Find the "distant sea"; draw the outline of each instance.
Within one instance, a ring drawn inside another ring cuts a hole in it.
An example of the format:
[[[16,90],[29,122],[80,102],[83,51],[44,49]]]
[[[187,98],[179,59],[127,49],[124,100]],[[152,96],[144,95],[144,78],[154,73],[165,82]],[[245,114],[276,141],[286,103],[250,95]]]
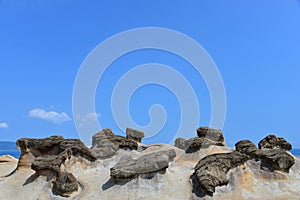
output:
[[[21,152],[17,149],[15,142],[1,142],[0,140],[0,156],[5,155],[10,155],[18,159],[20,155]],[[291,152],[293,155],[300,156],[300,149],[292,149]]]
[[[18,150],[15,142],[6,142],[0,141],[0,156],[5,155],[10,155],[18,159],[20,155],[20,151]]]

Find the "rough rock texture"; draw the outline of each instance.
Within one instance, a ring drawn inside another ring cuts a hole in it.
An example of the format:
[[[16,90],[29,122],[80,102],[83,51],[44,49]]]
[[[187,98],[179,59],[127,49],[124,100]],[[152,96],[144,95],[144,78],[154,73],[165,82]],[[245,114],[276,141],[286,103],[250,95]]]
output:
[[[229,170],[245,163],[249,158],[247,155],[234,151],[231,153],[214,154],[205,157],[199,161],[195,168],[195,178],[199,186],[199,190],[205,194],[212,195],[215,191],[215,187],[225,185],[228,183],[227,174]]]
[[[53,189],[53,193],[62,196],[67,197],[70,195],[67,195],[75,191],[78,191],[78,183],[76,179],[72,173],[64,172],[60,172],[62,173],[59,173],[55,181],[54,182]]]
[[[176,154],[174,150],[172,149],[173,150],[169,150],[159,151],[143,155],[136,159],[134,159],[131,157],[125,157],[117,164],[112,168],[110,170],[110,174],[112,178],[117,180],[122,179],[130,179],[136,177],[137,175],[150,173],[155,172],[157,172],[165,169],[169,166],[169,162],[170,162],[175,158]]]
[[[18,165],[17,169],[21,169],[20,166],[25,167],[30,165],[32,170],[36,171],[36,176],[45,175],[49,178],[56,178],[54,185],[53,190],[56,194],[64,196],[72,192],[77,191],[78,187],[77,181],[73,174],[69,173],[63,171],[62,166],[68,160],[73,156],[83,158],[93,163],[96,159],[89,150],[80,140],[76,139],[65,139],[60,136],[51,136],[51,137],[40,139],[36,139],[22,138],[17,141],[17,146],[21,149],[21,154]]]
[[[112,157],[119,149],[133,150],[137,150],[138,146],[137,142],[135,140],[126,138],[122,136],[117,136],[113,133],[111,129],[104,129],[98,133],[95,134],[92,139],[92,146],[91,151],[93,155],[94,156],[99,159],[104,159]]]
[[[195,168],[195,172],[193,177],[197,182],[197,188],[205,194],[211,195],[215,192],[215,188],[224,185],[228,184],[227,174],[229,171],[231,169],[244,164],[247,160],[253,159],[256,161],[260,161],[261,165],[261,169],[273,172],[276,170],[288,173],[290,169],[295,163],[295,159],[288,153],[284,150],[279,148],[273,149],[258,149],[251,141],[247,140],[243,140],[238,142],[235,146],[236,150],[231,153],[221,154],[216,154],[205,157],[199,161]]]
[[[289,169],[294,165],[295,161],[293,157],[288,153],[285,150],[276,148],[277,149],[258,149],[251,141],[247,140],[243,140],[238,142],[235,146],[236,146],[236,150],[242,153],[251,156],[249,157],[261,161],[261,166],[263,169],[267,169],[271,171],[277,170],[285,172],[289,172]]]
[[[126,137],[127,139],[131,139],[136,141],[140,143],[141,143],[142,139],[142,138],[146,137],[145,136],[143,131],[135,130],[131,128],[126,128]]]
[[[191,138],[187,140],[183,138],[177,138],[175,141],[175,146],[186,151],[188,153],[192,153],[197,151],[201,148],[207,148],[212,145],[222,146],[226,146],[223,135],[221,130],[218,130],[207,127],[201,127],[197,129],[197,133],[198,137]]]
[[[285,139],[281,137],[277,137],[274,135],[268,135],[268,136],[261,140],[258,145],[259,149],[263,149],[267,148],[271,149],[278,148],[286,150],[288,150],[288,151],[292,149],[292,145],[285,140]]]
[[[234,199],[245,200],[252,199],[256,200],[265,199],[280,200],[284,199],[299,200],[300,192],[299,188],[300,182],[300,158],[292,155],[287,151],[277,147],[273,149],[264,148],[259,150],[252,142],[246,140],[238,142],[235,149],[222,146],[211,145],[193,153],[187,153],[183,150],[167,144],[139,144],[138,151],[129,151],[119,147],[120,142],[116,142],[119,149],[112,157],[105,159],[99,159],[92,162],[88,160],[91,156],[76,148],[75,140],[63,140],[59,143],[56,136],[53,141],[46,141],[48,152],[43,146],[40,140],[36,141],[28,139],[20,144],[23,153],[19,163],[28,164],[37,171],[20,166],[14,171],[16,163],[5,158],[6,162],[0,162],[0,200],[15,199],[64,200],[69,199],[76,200],[80,199],[91,200],[98,199],[139,200],[183,199],[188,200],[213,200]],[[110,136],[110,130],[105,132]],[[123,137],[115,140],[123,140]]]
[[[225,144],[223,135],[221,130],[213,129],[205,126],[203,127],[199,127],[197,130],[197,134],[199,138],[206,137],[208,137],[210,140],[215,141],[219,141],[224,143],[223,147],[224,146],[226,146]]]

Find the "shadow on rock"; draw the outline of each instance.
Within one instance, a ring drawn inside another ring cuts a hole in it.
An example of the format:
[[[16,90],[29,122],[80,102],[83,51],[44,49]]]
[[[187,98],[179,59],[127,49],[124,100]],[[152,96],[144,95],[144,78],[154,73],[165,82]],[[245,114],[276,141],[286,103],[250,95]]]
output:
[[[130,179],[120,180],[115,180],[112,178],[110,178],[107,182],[102,185],[102,190],[106,190],[116,185],[117,185],[121,186],[126,184],[135,178]]]
[[[196,195],[197,197],[202,198],[207,195],[212,196],[212,194],[210,193],[206,193],[198,188],[200,188],[200,187],[199,183],[198,183],[194,174],[193,173],[190,177],[190,179],[192,183],[192,193]]]

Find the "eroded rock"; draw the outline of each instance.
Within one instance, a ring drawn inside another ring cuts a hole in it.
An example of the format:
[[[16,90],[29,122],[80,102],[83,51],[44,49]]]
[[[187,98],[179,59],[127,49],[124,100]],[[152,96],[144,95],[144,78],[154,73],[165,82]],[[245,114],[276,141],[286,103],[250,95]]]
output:
[[[142,138],[146,137],[145,136],[143,131],[136,130],[131,128],[126,128],[126,137],[127,139],[131,139],[140,143],[141,143],[142,139]]]
[[[194,177],[197,181],[198,189],[204,193],[212,196],[215,191],[215,188],[219,186],[226,185],[228,182],[227,178],[227,174],[229,170],[243,164],[247,161],[251,159],[255,161],[260,161],[262,170],[266,170],[271,172],[276,171],[282,171],[288,173],[290,169],[295,163],[295,159],[288,153],[284,149],[278,148],[268,148],[258,149],[251,141],[247,140],[243,140],[238,142],[235,146],[236,150],[230,153],[213,154],[205,157],[199,161],[195,168],[193,179]],[[275,147],[277,143],[272,143],[271,147]],[[277,136],[271,138],[276,140]],[[268,138],[264,141],[270,141]]]
[[[288,153],[284,150],[279,148],[273,149],[267,149],[269,148],[262,149],[258,149],[251,141],[247,140],[243,140],[238,142],[235,146],[237,151],[250,156],[250,158],[256,159],[261,161],[261,167],[268,170],[272,171],[277,170],[285,172],[289,172],[289,169],[294,165],[295,161],[293,157]]]
[[[233,151],[235,152],[229,153],[214,154],[207,156],[200,160],[196,166],[195,165],[195,170],[194,174],[199,186],[199,190],[206,194],[211,195],[215,192],[215,187],[225,185],[228,183],[227,174],[229,170],[243,164],[250,158],[247,155],[239,153],[238,151]]]
[[[286,150],[288,150],[288,151],[292,149],[292,145],[285,140],[285,139],[281,137],[277,137],[274,135],[268,135],[268,136],[261,140],[258,145],[259,149],[271,149],[278,148]]]
[[[112,178],[116,180],[125,179],[130,179],[136,177],[137,175],[150,173],[155,172],[157,172],[165,169],[169,166],[169,162],[173,160],[176,155],[175,150],[171,149],[169,150],[164,150],[146,154],[139,157],[140,158],[134,159],[131,157],[124,157],[114,167],[110,169],[110,174]]]
[[[63,196],[67,194],[77,190],[78,186],[76,178],[72,174],[62,171],[61,166],[67,159],[71,159],[72,156],[81,157],[87,160],[92,162],[96,160],[90,151],[80,140],[76,139],[65,139],[60,136],[52,136],[47,138],[39,139],[22,138],[17,141],[17,145],[21,150],[21,155],[19,161],[18,167],[20,166],[25,167],[30,165],[31,169],[35,170],[37,176],[41,175],[45,175],[55,179],[56,178],[53,189],[54,193]]]
[[[218,130],[207,127],[201,127],[197,129],[197,133],[198,137],[191,138],[187,140],[183,138],[177,138],[175,141],[175,146],[186,151],[188,153],[196,152],[197,151],[201,149],[199,148],[207,148],[212,145],[222,146],[226,146],[223,135],[221,130]]]
[[[64,172],[60,172],[62,173],[59,173],[53,185],[53,193],[64,197],[68,197],[70,194],[76,191],[78,191],[78,182],[72,173]]]
[[[92,153],[96,158],[103,159],[109,158],[115,155],[116,151],[120,149],[133,150],[137,150],[138,146],[137,142],[134,140],[126,138],[122,136],[118,136],[113,133],[111,129],[104,129],[98,133],[95,134],[92,139],[92,146],[91,151]]]

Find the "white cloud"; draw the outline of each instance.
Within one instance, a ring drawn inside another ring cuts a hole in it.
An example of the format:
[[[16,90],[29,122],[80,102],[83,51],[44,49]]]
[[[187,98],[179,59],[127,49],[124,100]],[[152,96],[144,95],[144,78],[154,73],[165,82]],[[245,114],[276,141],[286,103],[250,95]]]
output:
[[[48,112],[42,109],[40,109],[36,108],[38,109],[34,109],[30,111],[29,112],[29,116],[34,118],[38,118],[55,123],[60,123],[68,121],[69,121],[72,119],[64,112],[59,113],[54,111],[48,111]]]
[[[0,128],[3,128],[4,129],[9,127],[7,123],[3,122],[1,123],[0,124]]]

